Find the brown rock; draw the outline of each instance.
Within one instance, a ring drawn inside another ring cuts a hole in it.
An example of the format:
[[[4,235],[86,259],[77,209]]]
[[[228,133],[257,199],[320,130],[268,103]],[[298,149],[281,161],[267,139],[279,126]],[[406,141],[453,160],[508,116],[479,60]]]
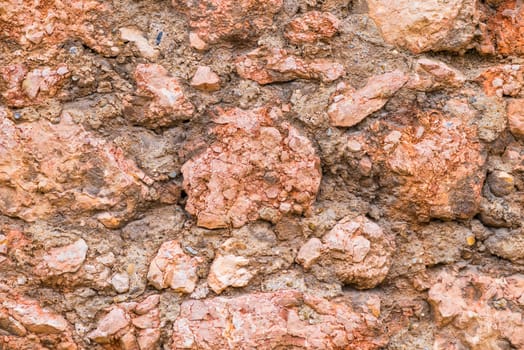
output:
[[[184,0],[172,0],[172,4],[176,10],[185,13],[189,20],[189,24],[193,38],[193,42],[198,41],[202,42],[201,49],[205,49],[205,46],[222,42],[241,42],[256,39],[261,32],[272,25],[273,19],[273,15],[279,12],[282,5],[282,0],[245,0],[240,2],[231,0],[214,1],[210,0],[198,0],[190,3]]]
[[[524,304],[522,293],[524,289],[524,279],[522,275],[513,275],[501,278],[495,278],[474,269],[468,269],[458,274],[445,271],[440,274],[428,293],[428,299],[435,311],[435,318],[443,339],[455,339],[459,341],[461,348],[478,349],[501,349],[500,345],[507,341],[509,346],[518,349],[524,348],[524,326],[521,321],[523,316],[521,311]],[[507,307],[511,304],[516,307]]]
[[[151,262],[147,276],[148,280],[155,288],[159,289],[170,288],[178,292],[185,293],[191,293],[194,289],[198,280],[197,271],[198,265],[202,262],[200,258],[191,257],[184,252],[177,241],[169,241],[162,244],[156,256]]]
[[[135,71],[135,78],[137,85],[136,96],[128,96],[124,104],[124,111],[132,122],[152,128],[164,127],[171,126],[179,120],[186,120],[190,118],[194,112],[194,108],[190,101],[186,98],[179,82],[176,78],[171,76],[167,70],[158,64],[139,64]]]
[[[239,227],[250,221],[256,221],[260,216],[260,211],[266,207],[275,212],[275,222],[282,214],[291,213],[300,214],[306,212],[313,202],[320,184],[320,161],[308,139],[299,134],[298,130],[284,122],[278,123],[279,109],[262,108],[248,111],[233,109],[219,112],[214,121],[218,124],[213,130],[218,139],[201,154],[187,162],[181,167],[184,178],[183,186],[188,196],[186,211],[198,217],[197,225],[208,228]]]
[[[383,0],[368,0],[369,15],[375,22],[379,28],[386,42],[408,49],[415,53],[430,51],[440,51],[445,50],[463,52],[472,46],[472,41],[474,37],[479,16],[475,0],[452,0],[445,2],[437,0],[414,1],[410,0],[399,0],[395,1]]]
[[[208,285],[215,293],[220,294],[225,289],[230,286],[235,287],[241,287],[246,286],[254,275],[255,274],[246,267],[249,265],[249,260],[243,257],[231,255],[218,255],[211,266],[208,278]]]
[[[324,39],[328,39],[334,36],[338,31],[340,22],[336,16],[328,12],[310,11],[292,20],[285,28],[285,37],[291,42],[296,44],[305,43],[312,43]]]
[[[153,183],[133,162],[123,156],[122,150],[84,130],[80,125],[74,123],[69,115],[64,114],[59,124],[52,124],[45,120],[29,123],[15,124],[7,118],[5,111],[0,108],[0,183],[0,213],[28,221],[46,218],[57,213],[68,213],[72,215],[95,211],[111,210],[113,207],[124,204],[121,214],[126,219],[133,214],[138,200],[148,197],[148,188],[143,182]]]
[[[508,119],[509,127],[511,132],[516,138],[524,140],[524,99],[513,99],[508,101],[507,110]]]
[[[429,111],[425,112],[414,110],[407,113],[390,116],[384,121],[379,142],[367,151],[372,155],[373,162],[381,168],[381,181],[394,197],[384,196],[385,205],[390,208],[389,215],[401,218],[420,221],[429,221],[431,217],[448,220],[470,218],[478,212],[481,198],[481,191],[485,175],[484,169],[485,157],[481,146],[475,136],[475,129],[467,125],[461,119],[448,117],[437,111]]]
[[[371,314],[354,312],[344,304],[333,303],[321,298],[314,297],[294,291],[281,291],[273,293],[254,293],[231,298],[218,297],[201,301],[189,300],[182,303],[180,315],[174,323],[173,342],[173,349],[255,349],[266,350],[280,348],[331,349],[364,350],[376,349],[386,344],[385,338],[378,328],[378,320]]]
[[[96,329],[91,332],[87,335],[91,340],[92,338],[95,342],[103,344],[109,343],[117,333],[121,330],[125,328],[130,324],[131,320],[129,316],[122,308],[118,307],[114,307],[111,311],[104,316],[99,322]]]
[[[199,66],[192,79],[190,85],[200,90],[207,91],[216,91],[220,89],[220,79],[218,75],[212,71],[210,67],[206,66]]]
[[[237,59],[236,63],[237,73],[243,78],[253,80],[260,84],[267,84],[277,82],[285,82],[297,79],[311,79],[320,80],[323,82],[331,82],[337,80],[345,73],[342,65],[334,61],[326,59],[320,59],[306,60],[294,55],[290,54],[284,50],[275,48],[274,49],[258,48]]]
[[[328,114],[330,119],[330,123],[335,126],[350,127],[357,124],[372,113],[382,108],[388,100],[391,97],[407,82],[408,78],[405,74],[399,71],[395,71],[370,78],[364,88],[355,91],[351,86],[341,94],[335,95],[333,99],[335,101],[328,107]]]
[[[351,284],[360,289],[373,288],[383,281],[389,270],[392,261],[391,256],[395,248],[394,240],[385,234],[378,225],[362,216],[353,219],[347,218],[342,220],[330,231],[322,237],[322,244],[318,239],[313,238],[301,248],[298,254],[297,261],[304,264],[305,269],[312,266],[312,272],[321,279],[330,280],[332,273],[337,279],[346,284]]]
[[[49,275],[59,275],[64,273],[77,271],[83,263],[86,257],[88,249],[88,246],[83,239],[79,239],[75,243],[65,246],[51,249],[43,258],[43,262],[36,268],[43,271],[44,271]]]
[[[137,339],[140,350],[154,350],[158,349],[161,333],[160,329],[144,329],[139,331]]]

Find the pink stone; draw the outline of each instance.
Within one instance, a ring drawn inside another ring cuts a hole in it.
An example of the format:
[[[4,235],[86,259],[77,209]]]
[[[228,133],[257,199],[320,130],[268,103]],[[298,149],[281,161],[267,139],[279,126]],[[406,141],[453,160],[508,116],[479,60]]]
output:
[[[207,91],[216,91],[220,89],[220,79],[218,75],[212,71],[210,67],[206,66],[199,66],[192,79],[190,84],[196,88],[200,90]]]
[[[236,287],[241,287],[246,286],[254,275],[254,273],[247,267],[249,264],[249,259],[243,257],[231,255],[218,255],[212,263],[208,277],[208,285],[215,293],[219,294],[229,286]]]
[[[129,316],[122,308],[118,307],[114,307],[111,311],[104,316],[99,322],[96,329],[91,332],[87,335],[90,339],[92,339],[96,342],[101,344],[108,343],[111,339],[114,336],[121,330],[125,328],[130,324],[131,320]]]
[[[45,269],[48,274],[53,275],[59,275],[64,273],[77,271],[83,263],[86,257],[88,249],[88,246],[83,239],[79,239],[75,243],[65,246],[51,249],[43,258],[43,262],[39,266],[40,269]]]
[[[391,97],[406,83],[408,79],[406,75],[398,70],[388,73],[370,78],[365,87],[356,91],[351,88],[341,94],[334,97],[334,102],[329,106],[328,111],[330,122],[333,126],[350,127],[356,125],[372,113],[377,111],[382,108]]]
[[[320,162],[309,140],[300,134],[297,129],[287,123],[278,121],[280,111],[275,108],[260,108],[253,110],[232,109],[225,111],[219,110],[214,120],[218,125],[212,130],[217,137],[215,142],[202,153],[185,163],[182,167],[184,179],[183,185],[188,197],[186,210],[197,217],[197,225],[211,229],[230,226],[239,227],[250,221],[257,220],[264,211],[273,213],[271,220],[278,221],[283,213],[286,205],[291,208],[298,203],[297,215],[307,211],[313,202],[320,183]],[[282,197],[274,197],[274,192],[282,194]],[[223,152],[215,152],[215,149],[223,149]]]
[[[508,101],[507,109],[509,126],[511,132],[516,138],[524,140],[524,99],[512,99]]]
[[[321,255],[323,246],[321,241],[317,238],[312,238],[302,246],[299,251],[297,255],[296,261],[300,264],[306,269],[309,269],[318,259]]]
[[[337,80],[345,73],[344,68],[341,64],[332,60],[324,59],[320,59],[306,60],[291,54],[281,49],[275,49],[258,48],[237,59],[236,66],[238,74],[243,78],[253,80],[260,84],[265,84],[290,81],[297,79],[309,79],[320,80],[323,82],[331,82]]]
[[[134,76],[137,84],[136,96],[128,96],[124,102],[124,106],[127,116],[133,121],[142,125],[152,128],[171,126],[178,120],[187,120],[194,114],[194,107],[190,101],[185,97],[184,92],[177,78],[171,76],[167,70],[158,64],[139,64],[136,68]],[[144,106],[143,99],[149,100]]]
[[[288,40],[293,43],[311,43],[318,40],[332,38],[338,31],[340,22],[336,16],[328,12],[310,11],[294,19],[286,26],[285,35]]]
[[[354,312],[348,306],[331,302],[324,299],[302,294],[298,292],[286,290],[272,293],[252,293],[230,298],[217,297],[201,301],[189,300],[182,303],[179,317],[175,321],[173,331],[173,349],[254,349],[267,350],[279,348],[294,348],[364,350],[376,349],[388,343],[379,327],[377,319],[371,314]],[[300,310],[309,310],[308,317]]]
[[[201,259],[189,256],[182,249],[178,241],[169,241],[162,244],[155,258],[152,260],[147,277],[149,281],[155,288],[159,289],[170,288],[178,292],[185,293],[191,293],[194,289],[198,280],[197,269]]]
[[[20,298],[15,301],[13,300],[4,300],[3,305],[13,316],[17,320],[27,329],[32,332],[44,334],[51,334],[60,333],[66,331],[69,324],[63,317],[47,309],[43,308],[35,301],[23,298]]]

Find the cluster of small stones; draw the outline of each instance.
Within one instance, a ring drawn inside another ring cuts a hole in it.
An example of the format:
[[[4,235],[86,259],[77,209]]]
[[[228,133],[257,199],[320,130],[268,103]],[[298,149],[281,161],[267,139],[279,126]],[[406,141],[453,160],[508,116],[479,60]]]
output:
[[[136,350],[174,349],[376,349],[495,350],[524,349],[524,2],[520,0],[249,0],[137,1],[53,0],[45,1],[0,1],[0,349],[111,349]]]

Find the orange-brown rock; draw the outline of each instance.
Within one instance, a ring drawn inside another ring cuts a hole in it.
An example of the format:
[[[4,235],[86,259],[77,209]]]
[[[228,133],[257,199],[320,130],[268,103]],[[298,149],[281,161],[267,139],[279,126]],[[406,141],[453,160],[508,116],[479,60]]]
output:
[[[197,40],[202,42],[201,49],[205,49],[207,45],[223,42],[241,42],[255,39],[265,29],[271,26],[273,22],[273,16],[280,11],[282,4],[282,0],[244,0],[240,1],[226,0],[199,0],[190,2],[183,0],[172,0],[172,4],[176,10],[185,13],[189,20],[189,25],[192,31],[193,41]]]
[[[369,150],[376,167],[380,168],[382,178],[381,182],[389,191],[392,196],[383,196],[391,210],[390,215],[418,221],[428,221],[432,218],[445,219],[469,219],[478,212],[485,173],[484,169],[485,157],[482,147],[475,135],[475,129],[467,125],[467,121],[447,116],[438,111],[418,111],[414,110],[400,115],[390,116],[383,122],[378,143]]]
[[[510,96],[514,97],[519,95],[524,85],[524,68],[520,65],[511,65],[503,65],[492,67],[482,72],[478,78],[478,80],[482,85],[485,93],[489,96],[496,96],[501,97],[506,96]]]
[[[167,70],[158,64],[139,64],[136,68],[134,75],[137,85],[135,96],[129,96],[124,104],[124,111],[126,115],[132,122],[152,128],[166,127],[171,126],[179,120],[186,120],[190,118],[194,112],[194,107],[190,101],[185,97],[183,90],[177,78],[171,76]]]
[[[493,277],[475,269],[471,268],[459,273],[444,271],[438,275],[435,282],[429,291],[428,296],[435,313],[435,319],[439,328],[435,342],[435,349],[450,349],[450,344],[455,343],[458,349],[464,348],[477,350],[490,348],[494,349],[511,348],[520,349],[524,348],[524,325],[522,321],[522,308],[524,304],[524,276],[516,274],[503,277]]]
[[[180,314],[175,321],[173,331],[173,349],[258,349],[265,350],[281,348],[366,350],[378,349],[387,342],[379,327],[378,320],[370,313],[361,313],[353,311],[347,305],[312,296],[295,291],[284,290],[272,293],[252,293],[231,298],[219,297],[203,300],[189,300],[182,303]]]
[[[408,49],[415,53],[430,51],[442,51],[442,50],[463,52],[472,46],[472,40],[474,39],[479,16],[476,0],[451,0],[444,2],[437,0],[414,1],[410,0],[399,0],[395,1],[383,0],[368,0],[369,15],[375,22],[379,28],[386,42]]]
[[[341,94],[336,94],[333,98],[333,102],[328,109],[328,113],[331,125],[345,127],[350,127],[355,125],[374,112],[382,108],[391,97],[407,82],[408,78],[405,74],[399,71],[391,72],[370,78],[367,83],[363,88],[356,90],[351,87],[345,87]]]
[[[54,68],[46,67],[40,67],[29,71],[24,64],[16,64],[0,68],[0,74],[3,80],[5,91],[1,93],[7,106],[16,107],[21,107],[39,103],[46,98],[55,96],[57,92],[63,84],[68,75],[69,71],[65,64],[61,64]]]
[[[132,215],[138,202],[149,197],[147,184],[153,183],[131,160],[125,158],[121,149],[111,143],[101,139],[86,131],[65,113],[58,124],[53,124],[45,120],[29,123],[14,124],[8,117],[6,110],[0,109],[0,213],[28,221],[47,218],[59,213],[75,214],[104,211],[108,216],[110,212],[119,212],[124,218]]]
[[[511,133],[517,138],[524,139],[524,99],[513,99],[509,101],[507,107],[508,122]]]
[[[353,219],[348,217],[341,220],[323,237],[321,243],[316,237],[309,240],[300,250],[296,260],[314,273],[320,279],[329,280],[334,276],[343,283],[352,285],[359,289],[373,288],[383,281],[389,270],[395,245],[393,239],[384,233],[380,226],[364,217],[360,216]]]
[[[24,1],[6,2],[2,5],[2,11],[0,15],[0,40],[14,41],[26,49],[30,50],[34,48],[47,47],[49,51],[55,49],[68,39],[79,39],[86,45],[97,52],[107,56],[115,56],[120,50],[115,44],[111,35],[110,20],[97,21],[98,18],[106,17],[109,13],[109,8],[106,4],[92,0],[50,0],[36,4]],[[97,22],[97,29],[92,25]]]
[[[324,39],[328,39],[334,36],[338,31],[340,24],[340,22],[336,16],[328,12],[311,11],[292,20],[285,28],[285,37],[291,42],[296,44],[305,43],[312,43]]]
[[[208,228],[239,227],[250,221],[263,217],[267,220],[278,221],[281,216],[288,213],[301,214],[308,211],[314,200],[320,184],[321,175],[319,159],[309,140],[300,134],[298,130],[285,122],[279,122],[281,112],[275,108],[261,108],[253,110],[232,109],[225,111],[219,110],[213,121],[218,124],[213,130],[217,140],[202,153],[185,163],[182,167],[184,179],[183,185],[188,197],[186,210],[197,217],[197,225]]]
[[[309,59],[307,60],[291,54],[284,50],[275,48],[271,49],[262,48],[258,48],[237,59],[236,66],[238,74],[243,78],[253,80],[260,84],[267,84],[277,82],[285,82],[300,79],[309,79],[320,80],[323,82],[331,82],[336,80],[342,76],[345,72],[341,64],[329,59]]]
[[[495,52],[504,55],[520,55],[524,54],[524,7],[521,0],[506,0],[498,7],[495,15],[489,16],[488,24],[487,28],[488,32],[488,41],[491,41]]]

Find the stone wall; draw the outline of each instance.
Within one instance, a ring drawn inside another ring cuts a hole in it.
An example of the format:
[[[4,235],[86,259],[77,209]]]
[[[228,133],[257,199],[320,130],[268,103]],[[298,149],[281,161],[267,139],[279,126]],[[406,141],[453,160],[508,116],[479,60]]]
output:
[[[0,350],[151,349],[368,349],[501,350],[524,349],[524,6],[522,0],[77,0],[0,0]]]

